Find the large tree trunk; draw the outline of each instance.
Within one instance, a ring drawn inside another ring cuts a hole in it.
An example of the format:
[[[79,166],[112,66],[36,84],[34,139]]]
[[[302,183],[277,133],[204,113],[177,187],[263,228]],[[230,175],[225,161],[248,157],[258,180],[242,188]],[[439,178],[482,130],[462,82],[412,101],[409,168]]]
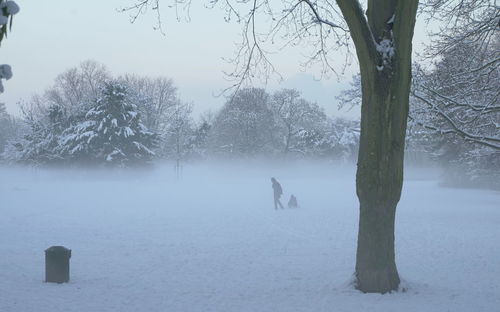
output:
[[[355,278],[357,288],[364,292],[386,293],[398,288],[400,281],[395,262],[394,236],[396,207],[400,198],[403,180],[403,171],[404,149],[408,110],[411,75],[411,44],[418,0],[381,0],[368,2],[368,10],[365,17],[358,1],[346,0],[337,0],[351,32],[360,65],[362,91],[361,132],[356,181],[357,193],[360,204],[360,214]]]
[[[381,70],[363,71],[362,78],[363,100],[361,122],[361,134],[356,181],[357,193],[360,203],[360,215],[356,264],[357,287],[364,292],[387,292],[398,288],[399,278],[395,262],[394,237],[396,206],[400,198],[403,180],[403,167],[405,136],[408,112],[410,73],[410,67],[400,68],[396,62],[392,62],[392,68]]]

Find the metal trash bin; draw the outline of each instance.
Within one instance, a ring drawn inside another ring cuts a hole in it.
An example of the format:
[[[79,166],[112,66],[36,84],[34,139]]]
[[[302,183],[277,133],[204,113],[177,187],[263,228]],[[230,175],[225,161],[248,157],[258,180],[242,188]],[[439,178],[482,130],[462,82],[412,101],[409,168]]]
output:
[[[45,250],[45,261],[46,275],[45,282],[62,283],[69,282],[69,260],[71,256],[71,250],[66,248],[62,246],[53,246]]]

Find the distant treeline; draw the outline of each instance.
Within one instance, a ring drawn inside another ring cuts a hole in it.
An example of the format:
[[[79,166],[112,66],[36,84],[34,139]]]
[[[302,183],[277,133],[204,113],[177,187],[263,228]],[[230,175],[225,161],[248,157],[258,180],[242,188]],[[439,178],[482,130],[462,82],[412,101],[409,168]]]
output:
[[[231,158],[254,157],[326,158],[347,161],[356,160],[360,122],[328,117],[318,105],[302,98],[299,90],[285,89],[270,94],[263,89],[255,88],[244,88],[236,92],[218,112],[206,112],[196,121],[192,115],[192,105],[180,100],[172,78],[153,78],[128,75],[113,77],[104,66],[92,61],[86,61],[76,68],[69,69],[57,77],[53,86],[40,95],[36,95],[21,104],[22,118],[17,120],[7,114],[4,106],[0,106],[1,126],[0,149],[3,160],[38,165],[100,165],[123,166],[146,163],[156,158],[184,160],[227,157]]]
[[[92,61],[87,61],[60,74],[51,88],[21,104],[22,118],[15,118],[6,113],[5,106],[0,103],[0,160],[33,165],[98,166],[126,166],[146,164],[156,159],[183,161],[228,158],[322,159],[356,163],[359,138],[359,121],[328,117],[320,106],[303,98],[297,89],[284,89],[271,93],[259,88],[243,88],[234,93],[218,111],[209,111],[194,119],[191,105],[180,100],[173,79],[162,77],[154,78],[131,75],[113,77],[104,66]],[[433,160],[445,168],[453,184],[475,182],[495,187],[500,179],[498,150],[455,136],[451,136],[433,109],[423,110],[422,99],[412,97],[406,144],[406,159],[408,163],[421,164]],[[348,105],[356,105],[360,100],[360,84],[356,78],[352,87],[335,100]],[[429,81],[435,76],[441,77],[437,70],[425,76],[418,76],[418,83]]]

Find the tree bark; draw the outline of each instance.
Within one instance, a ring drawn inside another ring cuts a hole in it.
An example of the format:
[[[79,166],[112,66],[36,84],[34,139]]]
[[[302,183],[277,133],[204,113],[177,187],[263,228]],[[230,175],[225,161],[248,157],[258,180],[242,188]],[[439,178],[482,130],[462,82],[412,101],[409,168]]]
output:
[[[398,79],[400,70],[392,70],[392,72],[380,72],[376,70],[362,76],[363,102],[362,108],[360,145],[356,181],[357,194],[360,202],[360,214],[356,263],[357,288],[365,292],[379,292],[384,293],[398,288],[400,282],[395,262],[394,239],[396,206],[400,198],[403,180],[403,166],[406,123],[408,112],[408,96],[404,97],[405,89],[409,89],[409,79]],[[390,76],[393,73],[397,75]]]
[[[364,292],[386,293],[398,288],[400,281],[395,261],[394,238],[396,207],[400,198],[403,181],[403,171],[404,149],[408,112],[411,75],[411,63],[412,39],[418,0],[369,0],[366,18],[358,1],[346,0],[337,0],[351,32],[360,66],[362,93],[361,126],[360,143],[356,181],[357,194],[360,204],[360,213],[355,278],[356,288]],[[392,49],[381,49],[383,40],[391,44]]]

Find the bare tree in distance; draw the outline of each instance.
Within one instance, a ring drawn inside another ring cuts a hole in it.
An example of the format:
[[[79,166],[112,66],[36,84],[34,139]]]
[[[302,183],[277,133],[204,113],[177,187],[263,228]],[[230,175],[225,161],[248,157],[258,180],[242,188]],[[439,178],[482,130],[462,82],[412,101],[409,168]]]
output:
[[[262,88],[241,88],[236,93],[233,98],[228,100],[218,113],[213,122],[209,139],[211,145],[214,153],[219,155],[233,157],[242,157],[263,155],[269,152],[274,144],[273,130],[275,129],[275,123],[273,113],[269,107],[270,97],[268,93]]]
[[[360,214],[355,274],[355,287],[364,292],[386,293],[398,289],[400,281],[395,261],[394,234],[396,207],[401,195],[403,180],[403,162],[410,93],[412,42],[419,0],[369,0],[361,2],[357,0],[285,0],[273,2],[266,0],[214,0],[207,3],[209,7],[220,6],[226,11],[226,20],[235,20],[243,26],[243,42],[237,50],[234,60],[235,70],[227,75],[236,81],[232,87],[238,89],[243,81],[251,81],[256,77],[267,77],[276,70],[268,58],[267,45],[279,41],[282,48],[300,45],[310,52],[305,64],[316,62],[322,64],[325,72],[331,72],[335,70],[331,62],[333,52],[341,49],[348,50],[353,41],[361,74],[362,98],[360,143],[356,181],[357,194],[360,202]],[[478,0],[421,0],[422,11],[432,14],[452,28],[457,20],[451,13],[456,5],[460,14],[466,15],[487,5],[499,11],[494,1]],[[156,10],[161,21],[159,4],[166,4],[179,12],[179,8],[189,8],[191,0],[137,0],[127,9],[134,10],[136,18],[141,11],[151,8]]]
[[[111,78],[111,74],[104,65],[91,60],[81,62],[79,66],[71,68],[58,75],[55,79],[54,84],[48,88],[41,94],[33,94],[29,100],[23,100],[19,103],[22,114],[26,120],[33,121],[46,119],[50,107],[55,106],[60,107],[63,114],[67,116],[71,116],[75,117],[85,113],[89,107],[100,95],[101,89],[105,82]]]
[[[305,129],[310,129],[315,127],[320,127],[327,119],[323,110],[315,103],[311,103],[302,98],[300,92],[294,89],[283,89],[274,93],[270,102],[270,106],[284,130],[284,143],[283,154],[286,156],[289,152],[293,151],[293,140]]]
[[[122,81],[135,91],[136,93],[141,95],[143,98],[138,100],[142,102],[139,108],[145,125],[147,128],[159,133],[165,131],[170,117],[177,109],[179,103],[177,88],[172,79],[165,77],[159,77],[153,78],[127,74],[118,79]]]
[[[96,100],[100,95],[101,89],[105,82],[111,79],[111,74],[105,66],[93,60],[82,61],[79,66],[70,68],[57,76],[53,86],[46,90],[41,99],[46,102],[46,106],[53,105],[57,105],[61,107],[69,114],[73,114],[80,110],[84,109]]]
[[[163,149],[165,149],[165,153],[175,160],[175,166],[174,166],[176,178],[180,178],[182,173],[182,163],[187,157],[189,152],[190,152],[193,133],[193,122],[191,117],[192,109],[192,104],[182,102],[178,99],[173,105],[169,111],[169,115],[162,134],[162,141]]]

